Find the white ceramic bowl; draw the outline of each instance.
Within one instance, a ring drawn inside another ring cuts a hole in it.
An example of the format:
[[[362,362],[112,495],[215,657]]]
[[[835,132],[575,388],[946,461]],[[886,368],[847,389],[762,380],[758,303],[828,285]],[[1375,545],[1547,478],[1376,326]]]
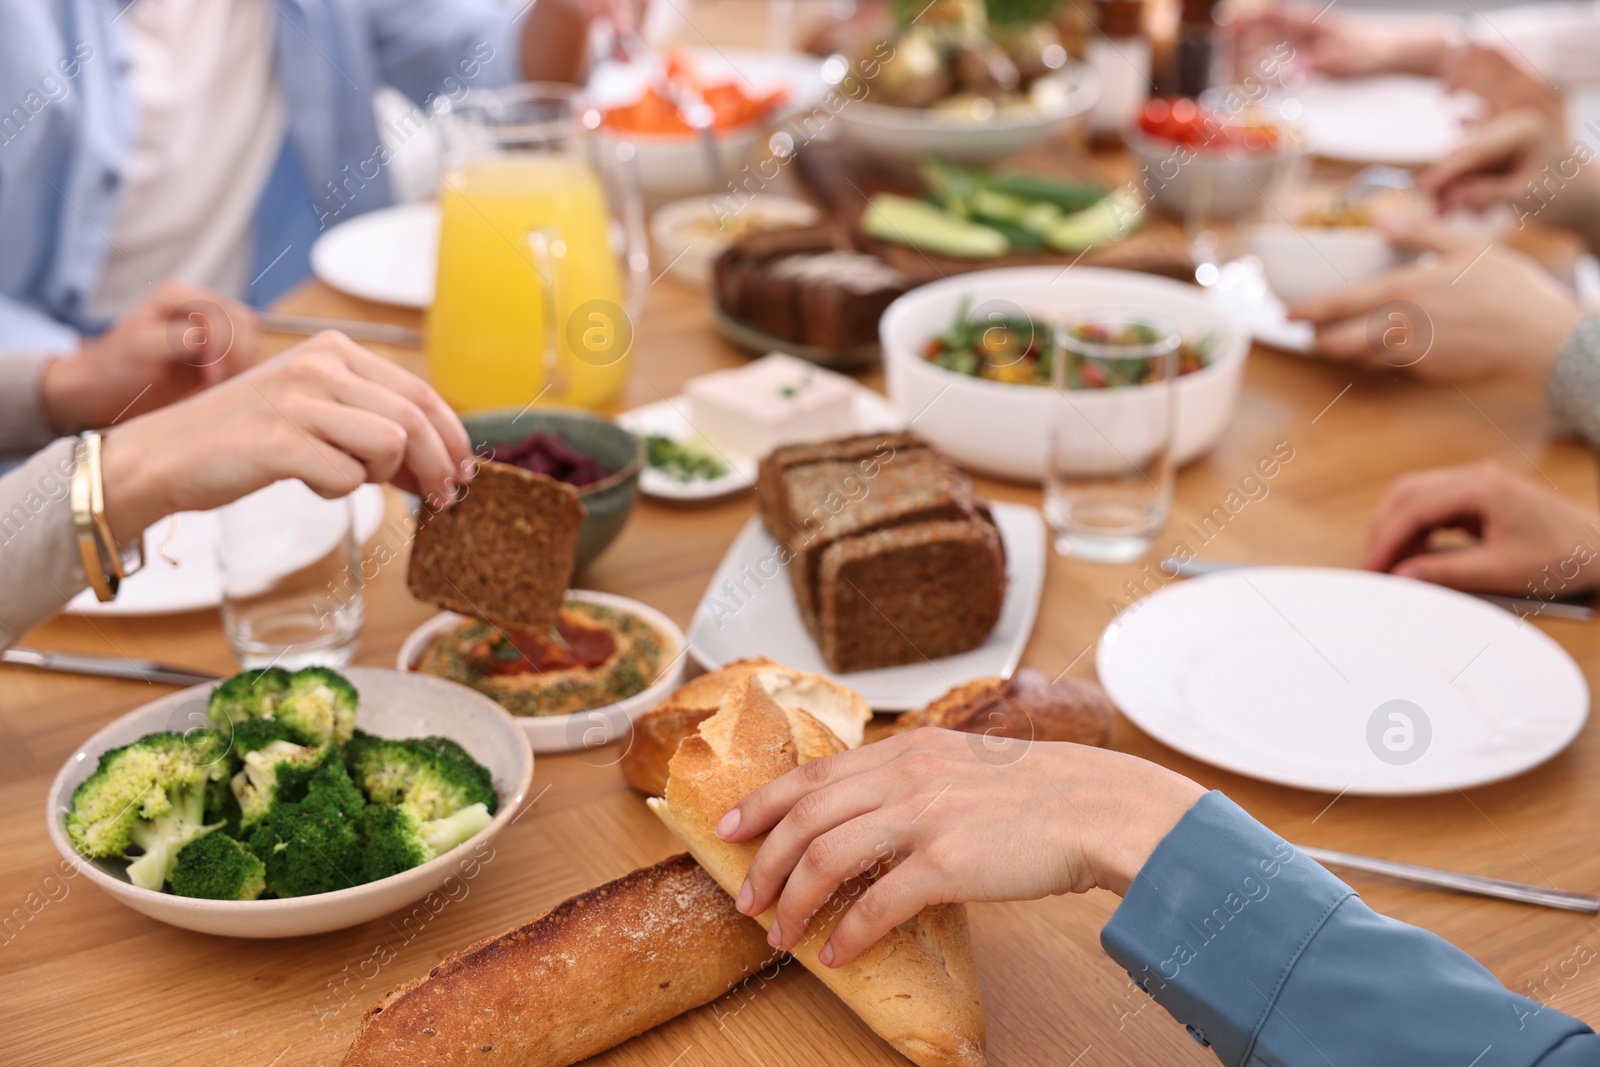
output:
[[[650,209],[684,197],[710,193],[739,178],[757,144],[761,142],[769,125],[765,121],[716,132],[718,156],[722,164],[723,181],[719,182],[711,170],[705,148],[698,134],[618,134],[607,131],[600,138],[608,159],[613,158],[617,146],[626,141],[634,145],[640,190],[645,206]]]
[[[1250,228],[1246,238],[1251,251],[1261,260],[1263,272],[1269,286],[1285,303],[1291,304],[1325,294],[1380,273],[1402,262],[1405,257],[1378,230],[1370,228],[1324,228],[1266,224]]]
[[[1052,391],[1044,387],[999,383],[958,374],[929,363],[922,355],[929,340],[950,327],[964,298],[977,310],[993,300],[995,307],[1016,309],[1052,324],[1079,313],[1101,310],[1143,312],[1172,322],[1188,342],[1214,335],[1208,367],[1178,379],[1175,454],[1178,463],[1190,462],[1212,447],[1226,427],[1237,398],[1249,345],[1248,331],[1213,307],[1198,288],[1154,275],[1099,268],[1024,267],[968,273],[922,286],[897,299],[886,311],[879,324],[889,397],[918,433],[966,467],[999,477],[1036,482],[1044,477]],[[1145,387],[1084,393],[1080,405],[1126,405],[1127,395]]]
[[[678,279],[702,287],[710,283],[714,261],[733,240],[740,221],[755,218],[766,220],[773,226],[808,226],[817,223],[821,215],[813,205],[793,198],[758,194],[744,199],[713,196],[691,197],[664,205],[651,216],[650,229],[659,263],[665,263],[669,272]],[[704,232],[711,227],[717,232]]]
[[[523,729],[534,753],[553,753],[592,749],[627,737],[633,720],[659,705],[680,683],[686,662],[686,640],[680,628],[664,614],[638,601],[598,591],[569,590],[566,596],[638,615],[657,629],[667,639],[668,663],[651,687],[620,702],[598,708],[566,715],[510,717]],[[400,649],[397,666],[404,671],[413,671],[429,644],[442,633],[468,619],[464,616],[446,611],[428,620],[408,635]],[[457,683],[444,683],[463,689]]]
[[[1206,148],[1189,155],[1181,154],[1182,145],[1148,135],[1135,124],[1123,132],[1124,141],[1141,166],[1137,180],[1146,198],[1164,213],[1185,218],[1194,209],[1209,218],[1236,219],[1257,211],[1267,194],[1295,162],[1304,156],[1304,148],[1296,141],[1287,141],[1272,151],[1251,152]]]
[[[534,757],[514,718],[492,701],[464,687],[429,677],[370,667],[350,667],[343,670],[360,694],[357,727],[382,737],[405,738],[435,735],[452,738],[491,771],[500,800],[493,822],[460,846],[416,868],[367,884],[318,895],[255,901],[220,901],[190,898],[138,888],[127,881],[122,860],[88,860],[75,852],[63,826],[74,789],[96,769],[101,753],[157,731],[182,731],[206,724],[206,702],[213,685],[195,686],[154,700],[112,722],[89,738],[57,773],[48,795],[46,815],[50,836],[58,851],[93,883],[136,911],[177,927],[229,937],[270,938],[310,935],[360,924],[397,910],[444,886],[448,878],[465,879],[475,874],[479,848],[510,823],[524,801],[532,780]]]
[[[870,96],[847,102],[836,115],[840,138],[867,155],[890,161],[917,162],[932,156],[967,163],[986,163],[1056,139],[1082,120],[1098,98],[1098,82],[1090,69],[1076,62],[1060,72],[1036,80],[1031,89],[1033,107],[1002,108],[985,115],[937,108],[907,108],[873,102]]]

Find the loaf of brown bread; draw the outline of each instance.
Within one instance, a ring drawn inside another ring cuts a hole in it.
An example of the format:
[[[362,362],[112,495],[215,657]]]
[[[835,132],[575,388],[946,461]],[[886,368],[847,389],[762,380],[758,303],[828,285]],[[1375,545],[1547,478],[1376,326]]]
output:
[[[1045,673],[1031,668],[1020,668],[1008,679],[996,677],[979,678],[954,688],[924,708],[902,714],[895,719],[869,728],[868,741],[928,726],[1014,739],[1069,742],[1100,747],[1109,742],[1116,709],[1100,687],[1089,681],[1065,677],[1052,681]]]
[[[823,965],[816,956],[851,899],[865,887],[855,883],[837,891],[813,918],[806,935],[791,954],[835,993],[875,1031],[919,1067],[981,1067],[985,1062],[985,1025],[964,906],[934,905],[885,935],[853,961],[837,968]],[[714,826],[727,809],[752,791],[808,761],[841,751],[841,741],[803,709],[780,707],[752,677],[731,686],[718,712],[700,724],[698,733],[684,740],[671,760],[665,797],[650,799],[651,807],[685,843],[699,862],[730,895],[738,892],[761,840],[729,845],[716,836]],[[769,927],[771,909],[756,920]],[[868,871],[856,883],[882,872]]]
[[[759,924],[735,911],[731,898],[688,855],[679,855],[573,897],[537,920],[446,957],[426,976],[394,990],[365,1014],[357,1035],[342,1061],[343,1067],[567,1067],[720,996],[776,959]]]
[[[948,459],[911,435],[869,435],[778,449],[762,461],[758,487],[762,518],[770,534],[786,549],[787,568],[800,615],[830,669],[844,672],[904,664],[951,655],[982,645],[998,622],[1006,585],[1004,547],[989,509],[968,480]]]
[[[663,704],[635,720],[625,754],[620,763],[625,778],[633,788],[651,797],[664,795],[668,763],[681,741],[695,732],[699,724],[716,711],[730,688],[740,679],[753,676],[780,705],[802,707],[825,724],[849,748],[860,744],[872,711],[858,694],[821,675],[797,671],[765,658],[739,660],[690,681],[669,696]]]
[[[423,511],[411,549],[407,584],[414,597],[465,615],[479,617],[504,628],[543,632],[555,623],[574,569],[579,529],[585,513],[577,490],[565,483],[509,464],[484,462],[469,485],[465,497],[444,511]]]

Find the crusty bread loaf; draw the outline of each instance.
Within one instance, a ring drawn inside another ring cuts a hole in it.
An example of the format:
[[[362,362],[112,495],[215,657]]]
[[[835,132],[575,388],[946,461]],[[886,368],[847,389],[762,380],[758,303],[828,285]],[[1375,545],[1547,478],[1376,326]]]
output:
[[[440,512],[423,511],[411,549],[407,583],[414,597],[462,614],[478,617],[507,629],[544,631],[555,623],[574,569],[579,531],[585,512],[577,490],[565,483],[515,466],[488,461],[480,467],[462,500]]]
[[[682,739],[693,734],[700,723],[715,712],[733,683],[752,675],[780,705],[804,708],[828,727],[848,747],[855,747],[863,741],[865,725],[871,720],[871,710],[859,695],[822,675],[798,671],[762,657],[736,661],[688,682],[673,693],[662,705],[636,720],[620,768],[631,786],[651,797],[664,793],[668,763]]]
[[[834,969],[821,964],[816,955],[859,885],[837,891],[812,919],[807,936],[792,950],[794,957],[831,989],[874,1030],[920,1067],[977,1067],[985,1062],[985,1028],[964,906],[935,905],[883,937],[848,965]],[[738,892],[761,839],[731,846],[715,836],[714,825],[728,808],[752,791],[805,762],[843,749],[837,737],[803,710],[781,708],[753,678],[745,678],[730,688],[719,711],[701,724],[697,734],[684,740],[671,760],[665,799],[651,799],[651,808],[688,845],[692,854],[730,895]],[[771,909],[757,920],[769,927]]]
[[[929,449],[927,443],[912,433],[893,434],[866,434],[820,442],[790,445],[775,449],[761,459],[758,472],[757,491],[758,509],[765,527],[775,540],[787,543],[794,531],[782,507],[787,473],[801,467],[824,462],[853,463],[861,478],[873,479],[884,463],[890,463],[912,451]]]
[[[869,741],[927,726],[1026,740],[1061,741],[1100,747],[1108,744],[1116,709],[1100,687],[1089,681],[1065,677],[1053,681],[1041,671],[1022,667],[1009,679],[995,677],[979,678],[954,688],[924,708],[909,712],[869,730]]]
[[[688,855],[679,855],[573,897],[533,922],[445,957],[427,976],[394,990],[367,1012],[342,1067],[566,1067],[722,995],[776,958],[757,923],[737,912],[728,896]]]

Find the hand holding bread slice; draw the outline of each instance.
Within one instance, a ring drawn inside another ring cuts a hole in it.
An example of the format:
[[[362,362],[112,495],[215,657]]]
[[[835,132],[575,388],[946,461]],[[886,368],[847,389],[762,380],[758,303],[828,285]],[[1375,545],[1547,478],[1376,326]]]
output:
[[[852,898],[876,872],[865,872],[835,893],[812,920],[808,935],[792,948],[793,956],[830,988],[873,1029],[920,1067],[977,1067],[985,1062],[985,1026],[965,912],[961,905],[933,905],[885,936],[850,963],[834,969],[820,962],[817,954]],[[751,792],[811,760],[845,750],[841,740],[805,710],[781,707],[754,677],[745,677],[729,688],[718,711],[700,724],[698,733],[683,740],[670,762],[665,797],[649,800],[652,809],[684,842],[699,863],[731,897],[738,892],[762,839],[729,845],[714,830],[723,814]],[[766,928],[773,919],[770,911],[756,918]]]

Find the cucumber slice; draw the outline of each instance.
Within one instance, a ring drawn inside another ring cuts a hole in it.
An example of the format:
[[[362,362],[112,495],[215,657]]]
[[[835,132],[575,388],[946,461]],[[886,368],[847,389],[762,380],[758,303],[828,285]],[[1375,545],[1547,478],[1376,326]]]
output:
[[[878,194],[872,198],[862,218],[862,228],[868,234],[879,239],[961,258],[982,259],[998,257],[1008,251],[1010,244],[1006,237],[994,229],[960,218],[924,202],[887,194]]]
[[[1047,243],[1058,251],[1076,252],[1122,239],[1142,225],[1144,211],[1143,204],[1137,193],[1123,186],[1092,206],[1066,216],[1056,221],[1044,235]]]

